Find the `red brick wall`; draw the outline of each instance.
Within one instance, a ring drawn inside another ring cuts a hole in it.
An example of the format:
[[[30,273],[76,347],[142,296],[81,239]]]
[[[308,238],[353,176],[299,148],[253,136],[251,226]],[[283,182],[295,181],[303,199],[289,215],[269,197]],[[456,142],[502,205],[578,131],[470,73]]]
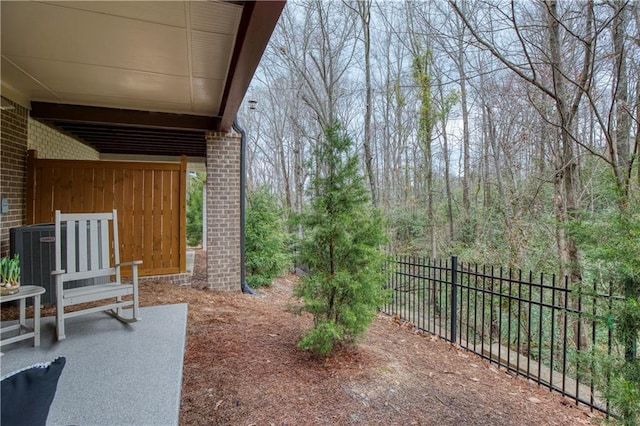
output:
[[[0,111],[1,126],[0,131],[0,196],[9,198],[9,213],[0,215],[0,256],[8,255],[9,243],[9,229],[15,227],[23,225],[25,221],[26,158],[28,133],[28,109],[10,101],[14,109]]]
[[[207,274],[209,287],[216,290],[229,291],[241,291],[240,246],[240,160],[241,140],[240,135],[211,132],[207,134],[207,161],[206,204]]]

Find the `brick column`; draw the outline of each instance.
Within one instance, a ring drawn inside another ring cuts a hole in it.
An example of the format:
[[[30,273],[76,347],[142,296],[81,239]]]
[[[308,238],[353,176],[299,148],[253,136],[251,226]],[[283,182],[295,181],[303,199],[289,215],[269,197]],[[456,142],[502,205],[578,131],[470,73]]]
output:
[[[232,133],[207,132],[207,144],[206,216],[207,276],[208,284],[211,289],[226,291],[241,291],[240,243],[241,239],[240,214],[240,165],[241,139],[240,135]]]
[[[15,108],[11,109],[1,110],[0,115],[1,119],[0,140],[0,196],[8,198],[9,209],[7,214],[0,214],[0,256],[7,255],[9,250],[9,229],[24,225],[26,217],[25,209],[26,205],[26,161],[28,134],[28,109],[10,101],[8,102]]]

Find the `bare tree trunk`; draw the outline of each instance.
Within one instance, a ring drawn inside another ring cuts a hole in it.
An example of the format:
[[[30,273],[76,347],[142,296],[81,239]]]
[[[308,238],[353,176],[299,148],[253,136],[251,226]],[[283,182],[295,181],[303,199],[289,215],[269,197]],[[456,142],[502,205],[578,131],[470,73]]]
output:
[[[370,36],[371,0],[360,0],[356,2],[357,7],[357,11],[361,21],[363,33],[364,54],[365,64],[365,88],[366,96],[364,132],[364,139],[363,143],[365,168],[368,177],[371,194],[371,198],[373,205],[377,205],[376,177],[373,170],[373,158],[371,148],[371,127],[372,105],[371,65],[370,50],[371,45]]]
[[[277,148],[280,165],[284,187],[286,204],[287,212],[291,211],[292,205],[292,201],[290,184],[288,166],[284,148],[283,135],[277,138],[278,147]]]
[[[462,200],[464,215],[463,217],[465,221],[469,221],[471,217],[470,205],[470,142],[469,119],[469,110],[467,98],[467,79],[465,67],[466,60],[464,52],[465,48],[464,41],[464,25],[460,25],[459,36],[457,41],[458,49],[458,59],[457,64],[460,82],[460,95],[463,129],[463,165],[462,188]],[[470,235],[463,235],[464,241],[469,243]]]
[[[556,210],[560,220],[559,226],[563,227],[558,233],[559,238],[558,243],[561,259],[563,259],[561,276],[568,275],[572,286],[578,284],[581,280],[581,273],[578,250],[575,240],[564,231],[564,225],[577,218],[578,208],[578,166],[574,150],[574,142],[572,136],[572,131],[575,125],[574,121],[582,92],[577,92],[572,105],[569,101],[562,64],[562,54],[560,46],[560,23],[557,13],[557,1],[549,0],[546,4],[550,54],[556,106],[558,116],[561,146],[558,153],[560,160],[557,164],[556,175],[562,182],[562,190],[564,194],[564,199],[560,196],[555,197]],[[573,337],[576,347],[581,350],[585,342],[584,329],[576,320],[573,325],[574,330]],[[577,299],[572,297],[571,306],[577,309]]]
[[[614,10],[614,17],[612,21],[612,35],[614,59],[614,74],[615,78],[614,93],[616,123],[614,152],[611,159],[614,165],[617,180],[621,186],[620,190],[623,195],[621,208],[625,209],[628,202],[629,186],[631,174],[631,154],[630,141],[631,119],[631,106],[629,102],[627,67],[627,53],[625,44],[626,30],[628,19],[627,1],[617,0],[613,2]]]
[[[448,140],[448,136],[446,128],[447,122],[447,114],[441,114],[442,137],[443,141],[444,172],[445,185],[445,189],[447,201],[447,214],[449,229],[449,241],[454,241],[454,236],[453,205],[450,174],[450,164]],[[444,108],[446,108],[446,101],[443,92],[443,87],[440,83],[439,87],[440,95],[440,101]]]
[[[487,126],[488,145],[491,150],[494,162],[495,174],[498,192],[500,199],[500,207],[501,213],[504,219],[505,226],[510,235],[512,231],[511,213],[508,206],[508,201],[506,197],[502,176],[501,154],[500,149],[497,145],[497,137],[491,107],[485,104],[484,108],[486,112]]]
[[[414,78],[418,87],[420,104],[419,115],[419,123],[418,137],[424,158],[423,163],[424,180],[426,188],[423,190],[426,196],[427,212],[427,227],[431,248],[431,258],[436,258],[437,254],[436,232],[433,197],[433,170],[432,147],[432,139],[434,123],[434,112],[431,88],[431,77],[429,73],[430,52],[422,53],[418,42],[414,48]]]
[[[491,180],[490,178],[491,174],[490,157],[489,152],[490,148],[490,139],[491,137],[488,130],[489,128],[487,113],[486,109],[482,109],[483,148],[483,172],[481,177],[483,184],[483,204],[485,211],[490,208],[493,202],[492,197]]]
[[[636,128],[636,133],[633,152],[633,156],[634,160],[631,165],[632,167],[634,162],[638,163],[638,156],[640,153],[640,79],[636,79],[635,96],[636,112],[635,116]],[[632,2],[631,5],[632,15],[634,18],[636,29],[636,34],[634,38],[634,41],[637,47],[640,47],[640,5],[636,2]],[[637,184],[640,188],[640,164],[637,165]],[[636,62],[633,66],[636,76],[640,72],[640,68]]]
[[[640,119],[636,121],[636,134],[633,155],[634,153],[634,158],[638,158],[640,147]],[[636,83],[636,117],[640,118],[640,78]],[[637,168],[637,185],[640,186],[640,164]]]
[[[431,142],[428,143],[427,175],[426,177],[427,183],[428,202],[427,206],[428,216],[428,224],[427,228],[429,229],[431,244],[431,256],[433,259],[437,258],[437,250],[436,227],[434,208],[433,173],[433,165],[431,147]]]
[[[293,162],[295,194],[295,211],[298,215],[302,213],[304,196],[304,186],[305,176],[303,164],[304,159],[303,154],[302,136],[298,124],[294,121],[293,126]],[[298,223],[297,234],[300,239],[302,236],[302,225]]]
[[[383,116],[381,133],[382,145],[382,155],[381,153],[382,169],[381,184],[378,189],[378,203],[383,205],[384,207],[389,208],[391,204],[391,199],[390,194],[391,190],[394,186],[392,177],[393,169],[392,164],[394,161],[391,144],[391,134],[390,130],[391,124],[391,116],[392,94],[390,83],[390,77],[389,60],[387,54],[387,66],[385,71]]]

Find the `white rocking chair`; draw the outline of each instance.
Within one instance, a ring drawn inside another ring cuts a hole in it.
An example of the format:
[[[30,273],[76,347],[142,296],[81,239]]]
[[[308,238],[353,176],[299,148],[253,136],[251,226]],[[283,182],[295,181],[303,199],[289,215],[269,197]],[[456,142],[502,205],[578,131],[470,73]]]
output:
[[[95,312],[104,311],[123,322],[128,323],[140,320],[138,301],[138,267],[143,261],[120,263],[117,216],[117,210],[107,213],[93,213],[63,214],[58,209],[55,213],[55,260],[56,270],[51,273],[55,277],[56,303],[56,327],[58,341],[65,338],[64,319]],[[103,301],[101,305],[66,313],[65,307],[83,303]],[[121,266],[132,266],[132,284],[122,284],[121,278]],[[72,288],[66,283],[77,280],[93,280],[94,284],[81,287]],[[131,317],[122,316],[124,307],[132,307]],[[123,296],[132,295],[132,300],[123,300]],[[67,256],[63,265],[63,247]],[[62,236],[66,225],[66,236]],[[114,263],[111,267],[112,257]]]

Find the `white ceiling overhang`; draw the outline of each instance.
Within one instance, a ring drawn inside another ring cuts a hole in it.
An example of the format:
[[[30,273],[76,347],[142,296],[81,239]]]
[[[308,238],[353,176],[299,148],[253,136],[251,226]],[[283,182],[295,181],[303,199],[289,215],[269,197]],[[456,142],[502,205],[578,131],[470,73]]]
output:
[[[1,74],[3,94],[14,94],[16,98],[28,100],[41,114],[54,116],[35,118],[53,121],[74,121],[75,116],[82,116],[81,123],[134,126],[139,118],[141,126],[157,123],[158,127],[178,116],[188,123],[187,128],[204,126],[212,130],[228,130],[285,2],[159,1],[71,1],[67,2],[3,1],[1,5]],[[132,115],[122,123],[120,118],[129,111]]]

